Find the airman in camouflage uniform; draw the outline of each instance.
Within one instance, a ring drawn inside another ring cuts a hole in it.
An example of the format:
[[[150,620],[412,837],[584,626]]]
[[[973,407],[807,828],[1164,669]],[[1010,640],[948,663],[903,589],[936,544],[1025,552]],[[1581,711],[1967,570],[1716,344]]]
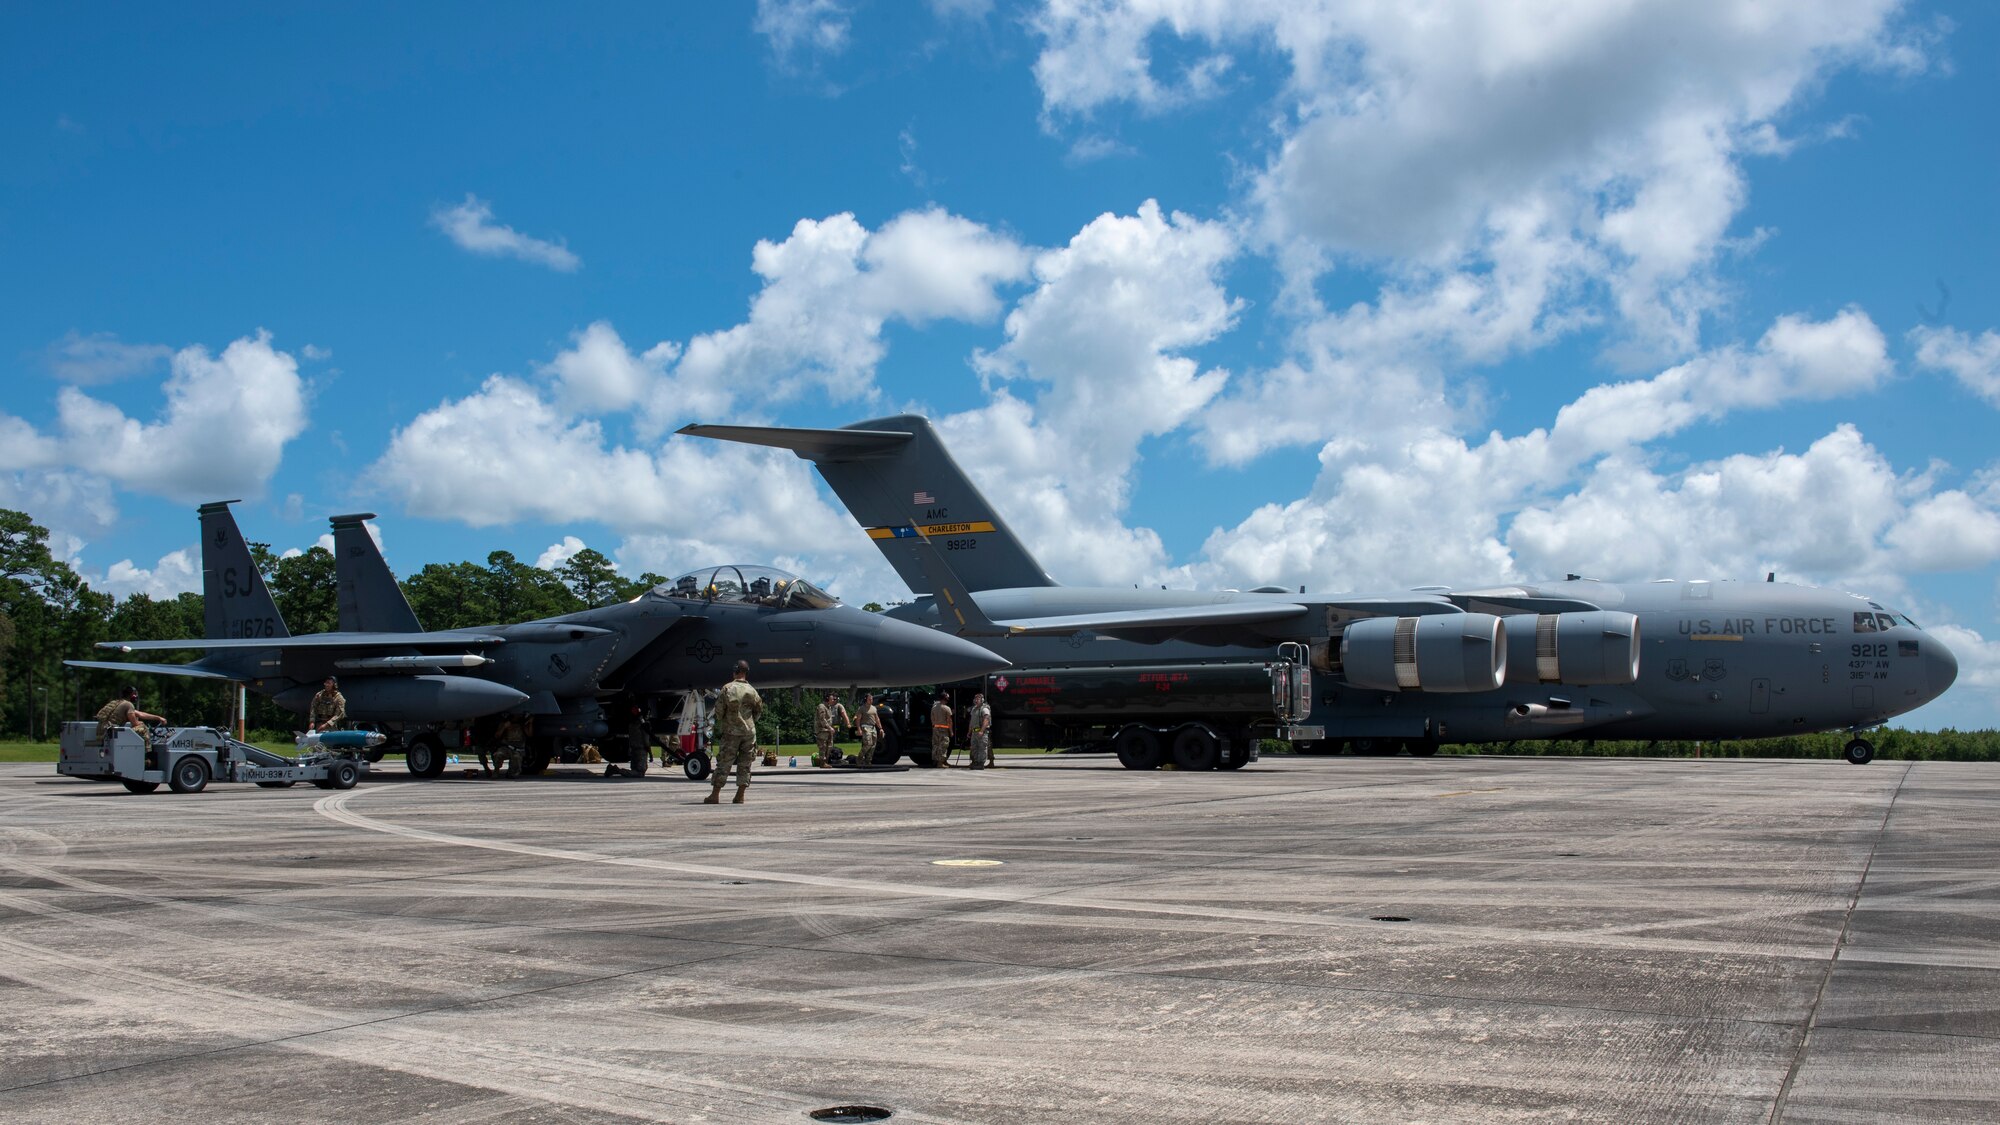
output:
[[[861,747],[859,765],[873,765],[881,730],[879,713],[874,703],[872,694],[865,694],[854,725]]]
[[[762,698],[747,681],[748,663],[740,659],[736,664],[732,681],[722,689],[713,711],[716,753],[711,792],[702,803],[718,804],[727,771],[733,766],[737,776],[737,789],[732,803],[744,804],[756,751],[756,723],[763,710]]]
[[[818,752],[817,763],[820,768],[830,768],[834,765],[836,731],[835,727],[834,706],[835,694],[828,691],[816,708],[814,720],[814,734]]]
[[[138,689],[134,686],[127,686],[119,696],[106,703],[95,715],[97,723],[96,736],[100,743],[117,727],[129,726],[143,735],[145,731],[144,722],[165,723],[164,717],[140,711],[137,707]]]
[[[509,714],[501,723],[494,734],[493,765],[489,775],[511,778],[519,777],[525,758],[525,747],[529,726],[520,716]]]
[[[984,769],[992,762],[991,741],[991,712],[982,693],[975,693],[968,715],[968,742],[972,769]]]
[[[322,690],[312,698],[309,713],[309,731],[339,730],[346,717],[344,696],[338,691],[336,678],[330,676],[325,679]]]
[[[953,710],[941,694],[933,704],[930,715],[932,730],[932,761],[935,766],[943,767],[948,765],[953,722]]]

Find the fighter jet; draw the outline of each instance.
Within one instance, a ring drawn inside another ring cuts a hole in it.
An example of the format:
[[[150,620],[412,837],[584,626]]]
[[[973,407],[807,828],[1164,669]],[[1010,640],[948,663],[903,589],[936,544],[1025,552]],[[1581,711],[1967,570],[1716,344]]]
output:
[[[915,594],[925,595],[900,615],[979,639],[1017,667],[987,684],[998,711],[1007,701],[1007,682],[1029,683],[1059,696],[1064,669],[1269,660],[1279,645],[1298,653],[1322,676],[1307,718],[1278,730],[1311,748],[1406,748],[1432,754],[1440,743],[1554,738],[1729,739],[1829,730],[1862,731],[1932,700],[1954,682],[1957,662],[1947,647],[1904,616],[1858,595],[1781,583],[1677,581],[1621,585],[1570,577],[1561,582],[1466,589],[1432,586],[1384,594],[1311,595],[1276,586],[1246,592],[1078,588],[1057,585],[958,466],[925,418],[905,414],[831,430],[691,425],[680,433],[790,449],[814,465]],[[1127,766],[1158,764],[1164,740],[1191,745],[1190,761],[1215,761],[1214,741],[1249,737],[1241,721],[1195,719],[1118,732]],[[1872,759],[1873,746],[1857,737],[1846,747],[1849,762]]]
[[[107,642],[100,646],[124,652],[199,649],[209,654],[187,665],[70,661],[81,667],[237,681],[302,713],[326,676],[339,675],[350,718],[403,727],[412,772],[430,776],[443,768],[442,744],[427,728],[514,710],[534,715],[537,739],[602,736],[610,728],[600,700],[720,685],[737,659],[750,662],[753,681],[764,686],[820,685],[893,686],[977,676],[1005,667],[1007,662],[967,640],[847,606],[804,579],[764,566],[721,566],[690,573],[623,603],[537,621],[467,630],[422,631],[363,525],[367,514],[336,519],[336,551],[364,549],[378,566],[345,567],[339,586],[340,632],[291,637],[224,501],[201,506],[206,634],[201,640]]]

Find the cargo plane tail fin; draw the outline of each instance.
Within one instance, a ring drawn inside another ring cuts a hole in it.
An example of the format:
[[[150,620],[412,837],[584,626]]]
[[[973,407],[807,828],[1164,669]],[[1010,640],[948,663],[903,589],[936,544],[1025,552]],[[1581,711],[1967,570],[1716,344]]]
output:
[[[864,421],[839,429],[808,429],[695,424],[683,427],[679,433],[788,449],[817,466],[819,472],[913,593],[930,594],[934,584],[913,544],[927,538],[947,553],[951,570],[969,591],[1056,585],[948,452],[928,420],[913,414]]]
[[[332,516],[339,629],[344,632],[422,633],[423,629],[365,524],[375,517],[373,513]]]
[[[230,505],[240,501],[230,500],[201,504],[199,511],[202,549],[205,639],[282,638],[291,636],[230,511]]]

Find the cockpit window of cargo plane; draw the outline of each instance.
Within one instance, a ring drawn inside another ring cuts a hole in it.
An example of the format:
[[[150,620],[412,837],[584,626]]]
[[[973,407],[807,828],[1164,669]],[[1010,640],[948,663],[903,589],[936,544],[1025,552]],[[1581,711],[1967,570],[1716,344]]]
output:
[[[769,567],[728,565],[691,572],[657,588],[656,592],[669,597],[731,603],[743,603],[795,609],[824,609],[839,605],[839,600],[807,581],[789,573]]]
[[[1857,633],[1886,632],[1896,628],[1899,624],[1913,628],[1917,628],[1914,622],[1906,616],[1901,616],[1885,612],[1856,611],[1853,620],[1853,631]]]

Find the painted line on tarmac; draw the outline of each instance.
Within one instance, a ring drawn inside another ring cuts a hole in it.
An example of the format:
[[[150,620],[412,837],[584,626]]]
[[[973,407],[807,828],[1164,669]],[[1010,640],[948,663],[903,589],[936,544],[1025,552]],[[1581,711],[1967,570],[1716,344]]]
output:
[[[1267,926],[1380,931],[1381,923],[1361,917],[1234,909],[1210,903],[1183,905],[1161,902],[1141,902],[1067,893],[1045,887],[954,887],[681,862],[461,835],[413,827],[361,813],[348,807],[357,798],[386,791],[356,789],[316,800],[315,811],[335,822],[355,828],[444,846],[467,847],[570,862],[609,865],[719,879],[734,879],[798,885],[879,895],[1018,905],[1034,909],[1095,911],[1128,915],[1170,916]],[[1779,958],[1823,962],[1826,948],[1810,942],[1746,942],[1667,938],[1582,931],[1564,931],[1429,923],[1421,929],[1425,937],[1452,942],[1505,942]]]

